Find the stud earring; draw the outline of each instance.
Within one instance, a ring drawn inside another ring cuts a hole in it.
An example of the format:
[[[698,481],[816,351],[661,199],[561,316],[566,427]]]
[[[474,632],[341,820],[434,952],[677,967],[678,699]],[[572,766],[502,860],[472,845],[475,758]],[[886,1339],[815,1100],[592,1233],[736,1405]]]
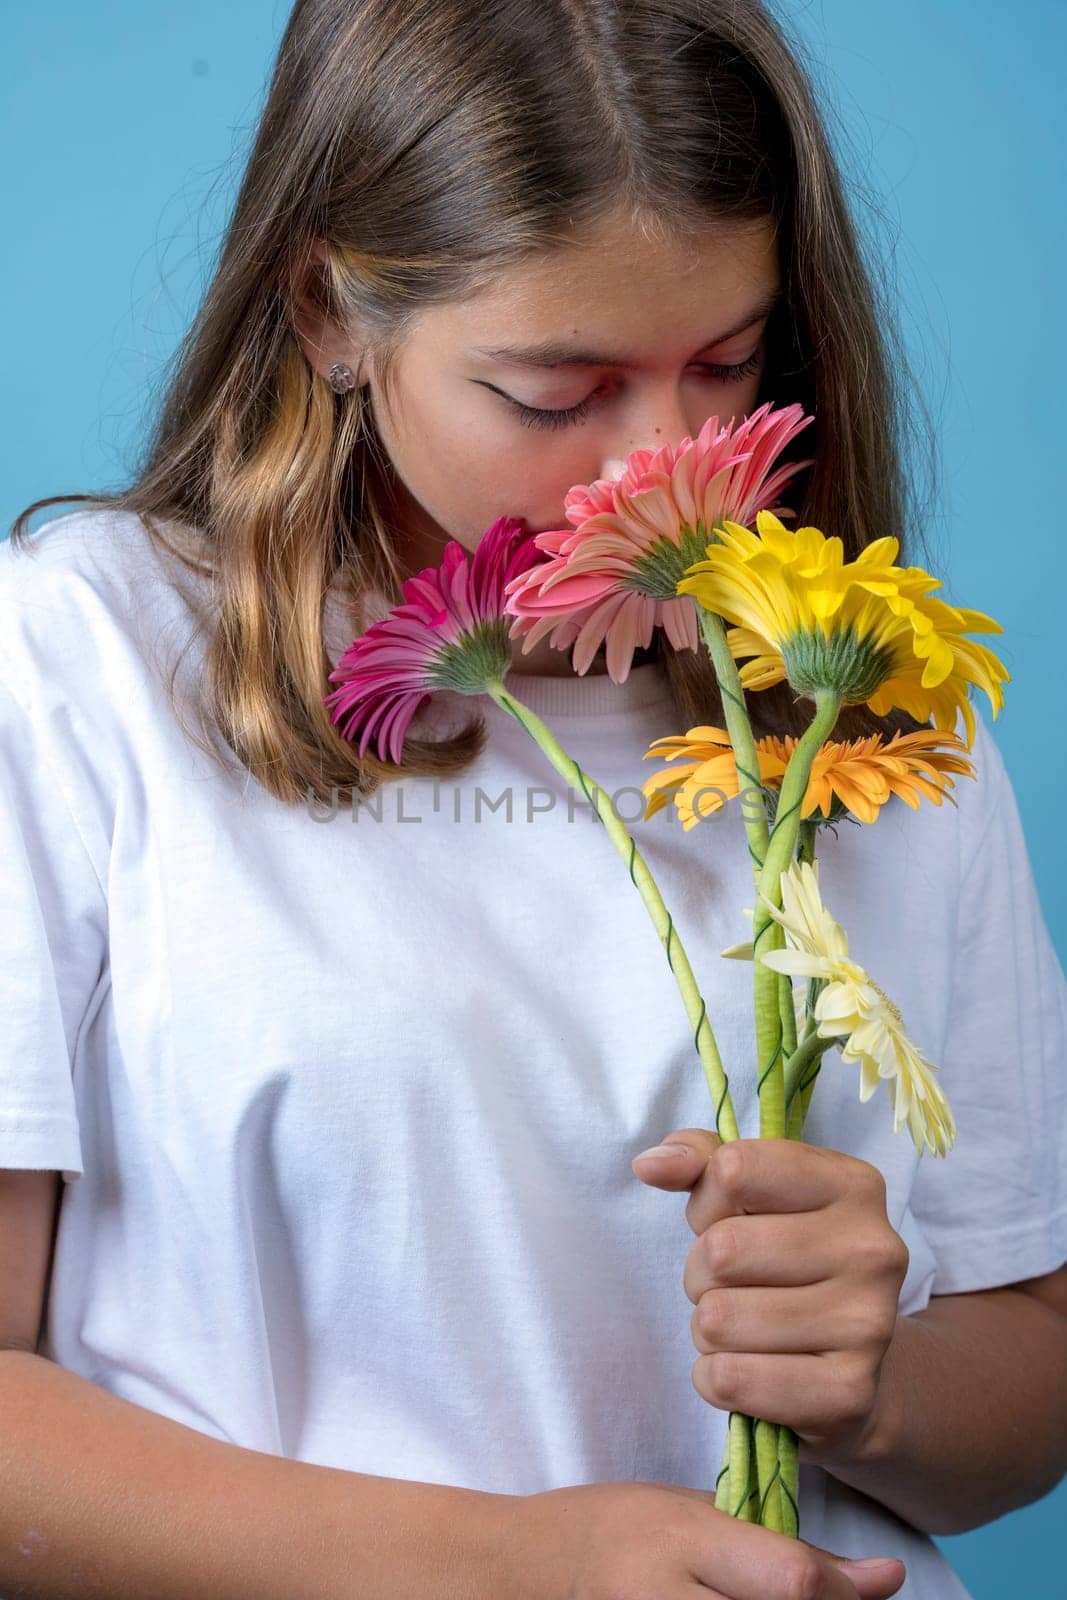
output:
[[[338,393],[343,393],[352,389],[355,385],[356,380],[350,368],[342,362],[335,362],[329,370],[328,379],[332,389]]]

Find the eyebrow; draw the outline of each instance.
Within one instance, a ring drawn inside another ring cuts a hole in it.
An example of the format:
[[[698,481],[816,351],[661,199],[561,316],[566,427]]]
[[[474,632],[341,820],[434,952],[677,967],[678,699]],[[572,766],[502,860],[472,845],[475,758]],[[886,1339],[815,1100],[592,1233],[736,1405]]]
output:
[[[471,353],[508,364],[526,367],[581,367],[614,366],[631,369],[638,364],[628,358],[606,352],[574,347],[550,338],[528,346],[475,347]],[[782,297],[781,288],[761,298],[738,324],[708,339],[699,348],[703,350],[739,335],[771,312]]]

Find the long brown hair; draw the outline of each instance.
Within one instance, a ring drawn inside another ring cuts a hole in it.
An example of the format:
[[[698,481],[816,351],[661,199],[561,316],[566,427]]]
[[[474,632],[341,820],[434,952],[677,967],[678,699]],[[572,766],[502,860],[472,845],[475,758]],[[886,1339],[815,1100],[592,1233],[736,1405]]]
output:
[[[796,520],[839,535],[850,557],[875,535],[896,534],[907,562],[918,520],[908,445],[919,398],[894,321],[890,292],[866,258],[801,51],[759,0],[566,0],[297,0],[281,42],[267,99],[212,282],[180,348],[133,485],[123,494],[58,495],[33,502],[11,527],[13,544],[29,537],[28,517],[45,506],[75,499],[138,513],[152,538],[213,585],[201,722],[279,799],[370,793],[386,776],[455,776],[483,749],[486,723],[479,713],[444,740],[408,738],[401,767],[358,756],[323,707],[330,665],[323,638],[323,603],[331,584],[354,605],[370,586],[401,600],[388,463],[361,387],[338,396],[306,360],[292,322],[292,286],[305,283],[341,325],[364,327],[389,407],[396,350],[424,308],[480,287],[573,229],[625,210],[636,226],[685,231],[716,221],[772,221],[778,239],[784,295],[768,326],[762,396],[779,406],[797,400],[816,418],[786,455],[816,460],[788,485]],[[715,677],[704,651],[674,651],[660,630],[658,644],[683,727],[722,719]],[[810,714],[785,683],[748,699],[757,731],[799,732]],[[919,726],[903,713],[877,719],[864,707],[843,709],[839,735]],[[313,261],[314,241],[327,246],[324,266]]]

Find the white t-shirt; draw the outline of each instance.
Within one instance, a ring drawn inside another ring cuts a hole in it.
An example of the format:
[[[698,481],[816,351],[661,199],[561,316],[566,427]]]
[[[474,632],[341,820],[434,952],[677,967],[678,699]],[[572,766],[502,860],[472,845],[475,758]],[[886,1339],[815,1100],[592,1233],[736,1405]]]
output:
[[[490,701],[443,695],[426,713],[486,716],[488,748],[458,780],[388,783],[360,810],[280,803],[232,757],[227,768],[193,746],[167,703],[165,675],[194,630],[184,598],[136,517],[97,509],[59,517],[33,534],[30,554],[0,546],[0,1016],[0,1167],[62,1169],[65,1182],[42,1354],[109,1390],[224,1441],[349,1470],[521,1495],[581,1482],[639,1480],[712,1488],[727,1420],[696,1393],[683,1265],[692,1242],[684,1199],[639,1182],[630,1159],[682,1125],[713,1126],[711,1101],[678,992],[647,913],[607,835],[517,724]],[[1039,905],[1012,786],[991,733],[979,716],[975,780],[957,780],[958,807],[889,803],[875,824],[819,834],[821,892],[861,960],[900,1007],[911,1034],[937,1064],[960,1131],[948,1159],[919,1158],[906,1130],[894,1136],[887,1094],[859,1103],[858,1069],[826,1055],[805,1137],[875,1163],[886,1177],[889,1217],[912,1253],[900,1309],[1053,1271],[1067,1258],[1067,987]],[[750,870],[739,808],[731,805],[686,836],[672,809],[630,826],[666,898],[708,1003],[745,1138],[759,1135],[751,1045],[751,966],[718,953],[749,934]],[[507,677],[630,820],[640,816],[649,741],[681,731],[661,664],[651,662],[617,686],[607,676]],[[839,1553],[903,1557],[908,1600],[960,1600],[967,1592],[930,1539],[819,1468],[800,1465],[801,1534]],[[189,648],[178,676],[179,703],[194,705],[202,641]]]

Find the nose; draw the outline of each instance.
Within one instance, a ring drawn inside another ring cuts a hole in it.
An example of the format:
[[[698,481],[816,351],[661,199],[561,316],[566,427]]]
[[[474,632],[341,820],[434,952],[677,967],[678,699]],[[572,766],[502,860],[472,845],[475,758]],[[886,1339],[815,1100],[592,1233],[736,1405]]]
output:
[[[687,414],[675,394],[674,400],[662,399],[640,418],[631,417],[630,426],[611,439],[617,453],[602,458],[600,474],[602,478],[619,479],[625,471],[629,455],[640,450],[655,452],[669,442],[676,450],[686,438],[695,437],[703,420],[702,413],[693,427],[693,418]],[[618,453],[623,448],[627,451],[626,456]]]
[[[683,425],[671,430],[663,428],[653,434],[651,438],[644,442],[637,436],[628,447],[630,453],[643,449],[653,453],[668,443],[677,448],[688,435]],[[606,479],[619,479],[626,470],[628,458],[619,456],[603,458],[599,476]]]

